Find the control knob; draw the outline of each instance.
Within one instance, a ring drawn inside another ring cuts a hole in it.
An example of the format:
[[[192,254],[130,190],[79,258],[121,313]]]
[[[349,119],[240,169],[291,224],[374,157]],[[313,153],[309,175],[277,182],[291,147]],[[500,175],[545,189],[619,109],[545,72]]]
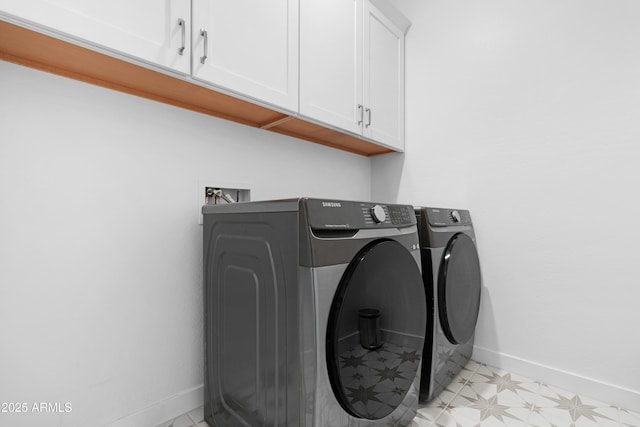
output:
[[[461,221],[461,217],[458,211],[457,210],[453,210],[450,214],[451,219],[454,223],[458,223]]]
[[[386,213],[383,207],[379,205],[374,205],[371,209],[371,213],[373,220],[377,223],[381,223],[385,221],[386,219]]]

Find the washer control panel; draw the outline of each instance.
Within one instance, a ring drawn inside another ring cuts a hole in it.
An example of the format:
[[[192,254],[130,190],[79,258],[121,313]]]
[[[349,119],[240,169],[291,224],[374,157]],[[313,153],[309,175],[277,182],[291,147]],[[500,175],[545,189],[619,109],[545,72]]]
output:
[[[412,205],[381,204],[375,203],[313,199],[306,199],[308,219],[313,228],[328,229],[355,229],[405,227],[416,224],[416,219]]]

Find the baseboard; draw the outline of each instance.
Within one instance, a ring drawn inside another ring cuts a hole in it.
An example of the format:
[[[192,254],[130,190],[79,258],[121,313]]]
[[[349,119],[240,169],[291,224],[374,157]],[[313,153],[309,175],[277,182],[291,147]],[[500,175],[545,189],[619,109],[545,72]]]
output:
[[[607,403],[627,409],[639,411],[640,391],[626,388],[607,383],[591,378],[510,355],[493,351],[475,345],[472,358],[478,362],[497,367],[543,383],[580,394]]]
[[[133,427],[148,426],[153,427],[190,411],[203,405],[204,397],[204,386],[202,385],[177,394],[155,403],[133,414],[126,416],[108,424],[108,427]]]

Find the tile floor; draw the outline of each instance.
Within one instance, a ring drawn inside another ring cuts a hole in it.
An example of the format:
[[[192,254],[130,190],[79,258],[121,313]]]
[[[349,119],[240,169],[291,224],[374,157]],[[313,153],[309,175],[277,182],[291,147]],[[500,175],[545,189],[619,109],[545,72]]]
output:
[[[624,409],[534,381],[500,369],[471,361],[452,381],[445,391],[431,402],[421,407],[409,427],[521,427],[525,426],[538,427],[585,427],[589,426],[640,427],[640,407],[633,410]],[[201,407],[170,421],[164,423],[157,427],[209,427],[203,418],[203,408]]]
[[[198,408],[193,410],[174,419],[161,424],[156,427],[209,427],[208,423],[204,422],[204,411],[202,406]]]
[[[581,427],[591,426],[640,427],[640,412],[624,409],[563,390],[496,368],[470,361],[462,371],[439,396],[419,409],[410,427],[477,427],[509,426],[518,427],[526,426],[537,427]]]

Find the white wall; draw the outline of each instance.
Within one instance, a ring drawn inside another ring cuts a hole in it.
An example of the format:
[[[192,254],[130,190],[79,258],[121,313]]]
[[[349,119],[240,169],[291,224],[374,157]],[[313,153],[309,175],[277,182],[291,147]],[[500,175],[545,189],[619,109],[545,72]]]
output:
[[[637,329],[640,325],[640,201],[638,194],[640,174],[640,3],[633,0],[512,1],[508,0],[398,0],[394,3],[414,22],[407,39],[407,138],[405,155],[393,154],[373,159],[373,199],[428,205],[471,209],[476,230],[485,285],[476,341],[476,357],[600,399],[640,409],[640,341]]]
[[[253,199],[311,196],[362,200],[370,198],[370,159],[362,157],[66,79],[0,61],[0,401],[33,403],[72,403],[71,414],[0,414],[0,425],[24,426],[153,425],[202,404],[201,228],[198,224],[198,181],[214,184],[243,183],[251,188]]]

